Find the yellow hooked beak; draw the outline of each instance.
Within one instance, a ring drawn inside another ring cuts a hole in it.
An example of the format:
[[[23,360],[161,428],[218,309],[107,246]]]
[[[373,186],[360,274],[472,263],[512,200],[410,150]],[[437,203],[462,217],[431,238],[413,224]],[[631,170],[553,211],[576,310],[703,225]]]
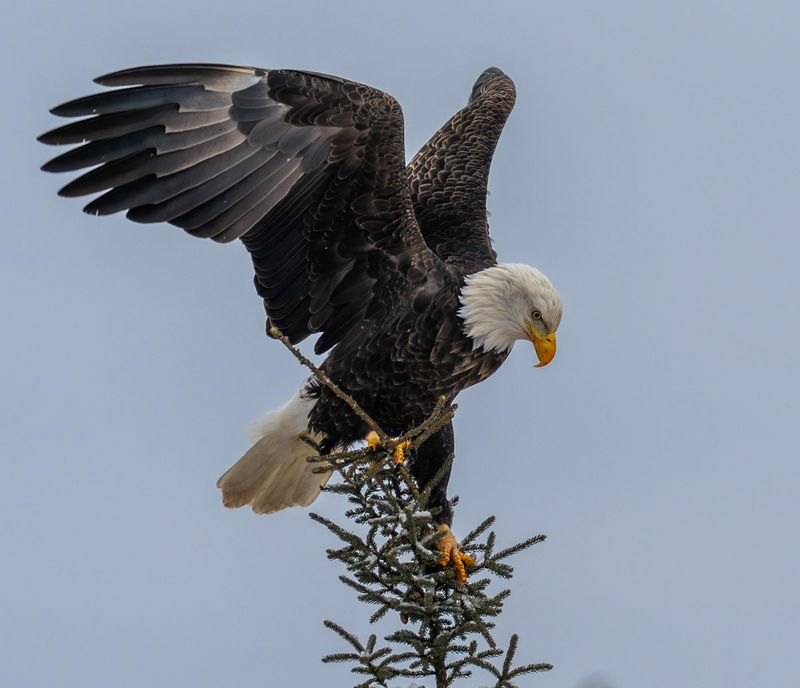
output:
[[[555,332],[551,332],[543,337],[536,332],[531,322],[527,319],[525,323],[527,331],[535,349],[539,362],[535,367],[543,367],[552,361],[556,353],[556,337]]]

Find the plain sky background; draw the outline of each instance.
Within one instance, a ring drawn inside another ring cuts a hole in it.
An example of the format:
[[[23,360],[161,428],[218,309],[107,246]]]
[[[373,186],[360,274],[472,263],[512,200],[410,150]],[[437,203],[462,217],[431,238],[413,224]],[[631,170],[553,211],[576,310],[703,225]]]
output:
[[[800,170],[800,13],[795,2],[355,2],[100,2],[3,2],[2,211],[0,238],[2,499],[0,503],[0,685],[12,687],[352,686],[347,668],[321,666],[319,656],[342,646],[320,623],[328,617],[366,634],[366,609],[336,580],[340,570],[323,555],[333,540],[300,509],[265,517],[221,508],[216,477],[247,448],[245,430],[260,414],[289,398],[305,375],[281,347],[263,336],[263,313],[245,250],[190,238],[174,228],[82,215],[80,201],[56,198],[66,180],[37,170],[56,151],[35,143],[35,135],[60,123],[47,108],[95,89],[90,78],[125,66],[176,61],[209,61],[321,70],[376,85],[394,94],[405,107],[409,156],[461,105],[482,68],[497,64],[515,79],[519,98],[496,154],[490,185],[491,227],[501,260],[530,262],[549,273],[566,302],[557,359],[538,371],[531,348],[520,344],[495,377],[462,395],[456,423],[458,452],[451,492],[461,496],[454,529],[463,533],[488,513],[496,513],[501,543],[544,531],[549,540],[517,558],[512,597],[498,627],[498,638],[521,633],[521,659],[555,663],[555,670],[520,683],[545,688],[607,685],[616,688],[799,686],[798,409]],[[326,494],[314,509],[336,517],[343,504]]]

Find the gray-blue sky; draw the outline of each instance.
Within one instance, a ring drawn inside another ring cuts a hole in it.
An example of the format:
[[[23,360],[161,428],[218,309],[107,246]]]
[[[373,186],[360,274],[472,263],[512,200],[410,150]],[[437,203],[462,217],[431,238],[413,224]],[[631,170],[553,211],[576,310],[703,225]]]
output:
[[[557,670],[529,681],[542,688],[572,686],[594,675],[617,687],[795,687],[800,561],[794,538],[798,517],[798,232],[800,225],[800,63],[796,41],[800,11],[790,2],[330,3],[140,1],[135,3],[33,1],[5,7],[2,45],[5,90],[0,281],[2,304],[0,444],[3,462],[0,684],[12,686],[349,685],[345,669],[320,666],[317,657],[337,644],[319,622],[326,616],[357,626],[364,615],[336,580],[337,570],[322,554],[330,539],[298,509],[267,518],[221,508],[214,480],[246,448],[245,429],[260,413],[285,401],[304,374],[264,332],[245,251],[187,238],[178,230],[83,216],[77,202],[55,197],[60,180],[36,169],[50,153],[33,138],[56,123],[46,108],[91,90],[90,77],[127,65],[192,60],[309,68],[368,82],[392,92],[404,105],[410,154],[465,100],[474,78],[488,65],[498,64],[516,80],[519,98],[494,162],[490,218],[500,259],[530,262],[547,271],[566,303],[556,363],[534,371],[532,351],[522,345],[494,378],[462,395],[457,424],[458,457],[451,489],[462,496],[455,529],[494,511],[504,540],[544,531],[549,541],[523,556],[499,636],[521,632],[524,658],[555,663]],[[323,496],[314,507],[329,515],[342,511],[335,498]]]

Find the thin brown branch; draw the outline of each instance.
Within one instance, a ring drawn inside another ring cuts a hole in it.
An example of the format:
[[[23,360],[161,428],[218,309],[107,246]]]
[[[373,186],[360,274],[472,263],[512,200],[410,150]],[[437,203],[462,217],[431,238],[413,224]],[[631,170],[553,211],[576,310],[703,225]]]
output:
[[[290,342],[288,338],[272,325],[269,332],[273,337],[281,341],[300,363],[306,367],[339,398],[350,406],[354,413],[370,427],[379,437],[382,443],[387,442],[390,438],[380,427],[361,407],[354,399],[329,378],[325,372],[303,355],[301,351]]]
[[[433,410],[426,420],[415,428],[409,433],[418,445],[423,443],[450,421],[453,417],[456,409],[456,405],[449,405],[449,398],[443,395],[437,400],[437,403]]]

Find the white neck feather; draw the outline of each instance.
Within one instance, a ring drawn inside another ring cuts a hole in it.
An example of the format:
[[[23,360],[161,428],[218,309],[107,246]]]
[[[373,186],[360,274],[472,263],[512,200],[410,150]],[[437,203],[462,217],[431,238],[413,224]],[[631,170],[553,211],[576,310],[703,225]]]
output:
[[[561,301],[550,280],[537,269],[523,264],[505,263],[489,267],[467,277],[460,296],[461,306],[457,314],[464,320],[463,330],[473,341],[473,348],[482,348],[487,351],[508,352],[516,340],[529,338],[524,322],[533,309],[540,309],[550,329],[555,330],[558,326],[561,316]]]

